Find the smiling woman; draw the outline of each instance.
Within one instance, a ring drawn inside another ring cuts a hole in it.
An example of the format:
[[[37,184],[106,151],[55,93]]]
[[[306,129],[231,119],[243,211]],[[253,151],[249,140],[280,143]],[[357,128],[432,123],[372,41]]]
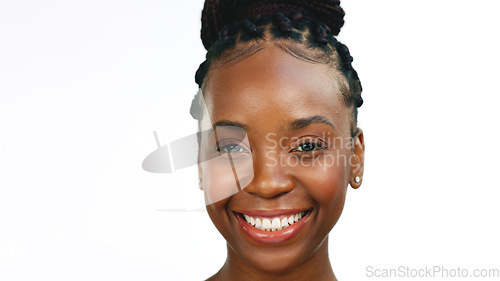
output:
[[[200,187],[204,190],[208,214],[217,228],[227,241],[228,256],[225,264],[210,280],[336,280],[328,257],[328,235],[342,213],[348,185],[357,188],[361,185],[364,163],[364,140],[362,130],[357,127],[357,108],[362,105],[361,86],[356,72],[351,65],[352,59],[346,47],[335,39],[343,23],[344,12],[337,1],[216,1],[206,0],[202,16],[202,40],[208,51],[206,61],[201,64],[196,76],[200,91],[193,101],[191,113],[199,122],[201,134],[199,139],[200,149],[199,161]]]

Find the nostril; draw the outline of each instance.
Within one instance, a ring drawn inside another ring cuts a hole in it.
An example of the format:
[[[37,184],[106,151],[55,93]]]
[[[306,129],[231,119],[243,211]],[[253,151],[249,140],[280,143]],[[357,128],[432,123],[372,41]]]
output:
[[[253,181],[244,189],[246,192],[254,194],[264,198],[273,198],[281,196],[288,193],[293,190],[295,186],[294,182],[290,179],[282,180],[278,181],[276,180],[260,180],[259,182],[259,177],[255,177]]]
[[[244,189],[246,192],[254,194],[264,198],[272,198],[277,197],[292,191],[295,187],[295,183],[294,179],[283,166],[278,165],[269,158],[267,154],[260,154],[254,158],[253,167],[253,178]]]

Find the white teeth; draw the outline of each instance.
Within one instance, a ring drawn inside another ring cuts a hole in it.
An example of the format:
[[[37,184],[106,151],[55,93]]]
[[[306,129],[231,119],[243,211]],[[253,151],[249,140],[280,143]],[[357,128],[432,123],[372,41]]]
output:
[[[259,229],[266,231],[274,231],[281,230],[293,224],[302,218],[305,212],[300,212],[289,217],[286,217],[280,220],[280,217],[270,218],[255,218],[249,215],[243,214],[243,216],[246,222]]]
[[[256,228],[261,229],[262,225],[261,220],[258,218],[256,218],[255,221],[255,226]]]
[[[254,218],[252,217],[251,216],[249,221],[251,225],[255,225],[256,223]]]
[[[283,220],[281,222],[281,226],[284,228],[288,226],[289,226],[288,220],[287,218],[283,218]]]
[[[281,227],[280,219],[278,218],[274,218],[272,221],[272,228],[278,229],[277,228]]]
[[[263,219],[262,222],[262,228],[268,230],[272,228],[271,221],[268,219]]]

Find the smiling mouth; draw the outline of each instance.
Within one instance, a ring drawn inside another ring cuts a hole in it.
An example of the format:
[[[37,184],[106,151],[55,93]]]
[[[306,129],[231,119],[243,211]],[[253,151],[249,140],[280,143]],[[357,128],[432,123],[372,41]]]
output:
[[[242,213],[235,213],[236,215],[241,217],[244,221],[255,228],[260,230],[269,232],[273,232],[285,229],[293,225],[298,222],[313,210],[311,209],[302,211],[290,214],[273,216],[272,217],[264,216],[250,215]]]

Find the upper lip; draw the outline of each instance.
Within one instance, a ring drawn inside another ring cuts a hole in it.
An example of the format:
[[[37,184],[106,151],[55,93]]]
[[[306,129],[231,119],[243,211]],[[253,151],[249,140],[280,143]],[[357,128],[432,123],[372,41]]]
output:
[[[274,217],[273,216],[287,215],[294,214],[312,209],[310,208],[302,208],[298,209],[285,209],[265,210],[241,210],[236,211],[236,210],[233,212],[245,214],[251,216]]]

